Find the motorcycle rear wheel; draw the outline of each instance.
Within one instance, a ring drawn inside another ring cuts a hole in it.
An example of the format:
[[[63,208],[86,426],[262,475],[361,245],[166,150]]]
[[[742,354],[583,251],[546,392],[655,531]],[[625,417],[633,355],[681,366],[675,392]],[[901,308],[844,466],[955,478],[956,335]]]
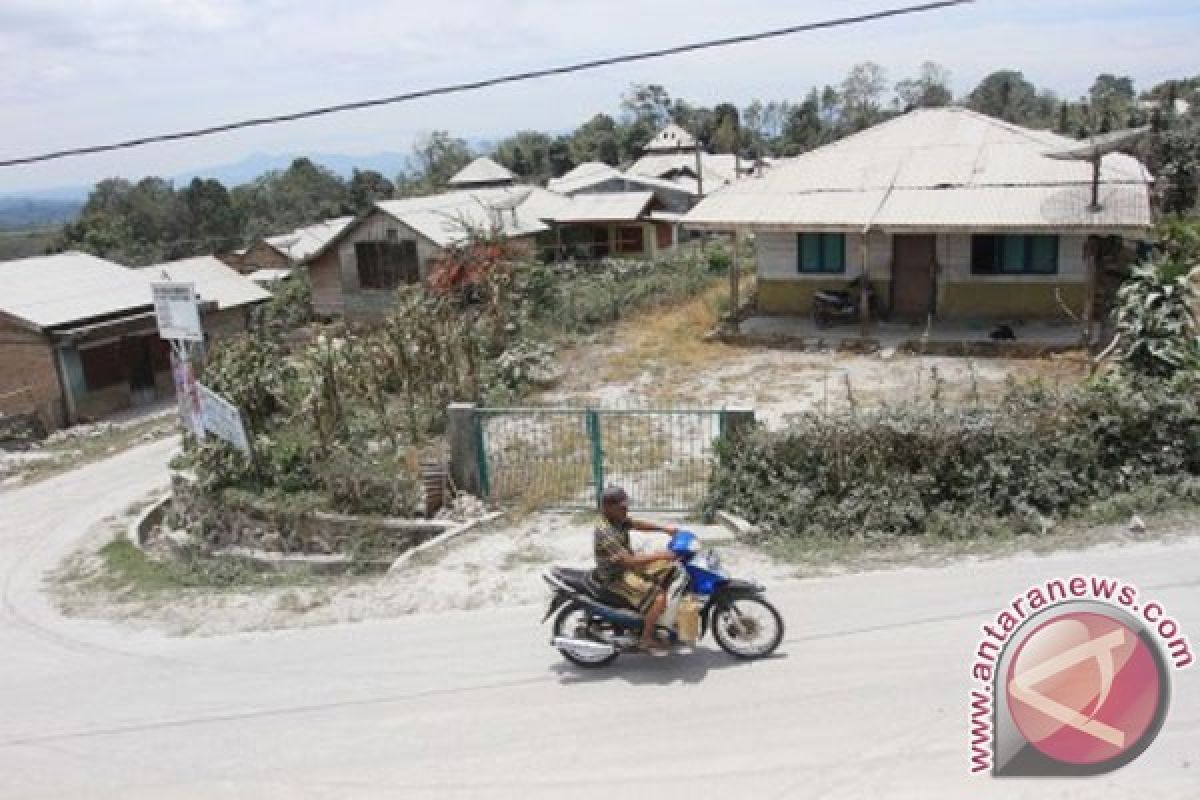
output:
[[[553,628],[555,637],[579,638],[600,642],[603,641],[590,632],[591,613],[582,604],[572,601],[560,610],[555,619]],[[602,657],[587,657],[563,648],[557,648],[562,656],[575,665],[586,668],[599,668],[607,666],[616,660],[620,652],[616,650]]]
[[[777,649],[783,638],[784,626],[781,616],[775,607],[764,598],[756,595],[734,597],[721,601],[713,608],[711,626],[713,635],[719,646],[730,655],[743,660],[754,660],[768,657]]]

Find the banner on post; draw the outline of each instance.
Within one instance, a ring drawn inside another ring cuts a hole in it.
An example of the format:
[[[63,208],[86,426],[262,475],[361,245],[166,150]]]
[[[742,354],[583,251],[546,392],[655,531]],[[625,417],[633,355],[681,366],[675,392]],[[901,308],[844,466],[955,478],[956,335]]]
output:
[[[181,420],[184,429],[201,441],[205,435],[205,430],[198,386],[190,360],[184,355],[172,348],[171,357],[172,371]]]
[[[239,409],[233,404],[200,383],[195,383],[199,394],[204,429],[250,456],[252,452]]]
[[[160,337],[165,340],[203,342],[204,339],[194,283],[164,282],[151,283],[153,299]]]

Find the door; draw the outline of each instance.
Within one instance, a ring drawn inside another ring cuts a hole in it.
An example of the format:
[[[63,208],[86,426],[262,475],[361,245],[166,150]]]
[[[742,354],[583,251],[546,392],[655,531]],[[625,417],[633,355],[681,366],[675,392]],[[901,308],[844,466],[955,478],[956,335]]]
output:
[[[935,269],[936,265],[936,235],[898,235],[893,237],[892,294],[892,314],[900,318],[923,319],[934,310]]]

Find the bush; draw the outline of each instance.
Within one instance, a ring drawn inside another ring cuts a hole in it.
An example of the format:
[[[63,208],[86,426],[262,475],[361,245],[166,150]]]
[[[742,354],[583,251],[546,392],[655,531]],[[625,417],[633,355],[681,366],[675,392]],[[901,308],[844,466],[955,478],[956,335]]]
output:
[[[1163,478],[1200,475],[1200,415],[1193,378],[1167,383],[1150,382],[1136,387],[1120,381],[1102,383],[1058,397],[1036,389],[1013,390],[1000,404],[988,410],[948,411],[933,407],[893,408],[867,414],[806,415],[784,433],[754,432],[737,442],[721,444],[707,505],[710,511],[722,507],[753,520],[775,535],[844,537],[928,533],[951,535],[960,520],[1001,518],[1020,530],[1037,530],[1039,518],[1071,515],[1117,492],[1128,492]]]

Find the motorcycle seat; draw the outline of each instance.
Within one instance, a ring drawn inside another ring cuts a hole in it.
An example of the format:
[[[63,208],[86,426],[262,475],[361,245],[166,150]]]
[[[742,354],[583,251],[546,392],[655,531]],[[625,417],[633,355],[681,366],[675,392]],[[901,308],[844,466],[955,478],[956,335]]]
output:
[[[628,610],[633,608],[624,598],[605,589],[596,583],[590,570],[555,567],[552,572],[562,583],[602,604],[618,609]]]
[[[816,298],[827,302],[846,303],[851,302],[851,292],[840,290],[818,289],[814,294]]]

